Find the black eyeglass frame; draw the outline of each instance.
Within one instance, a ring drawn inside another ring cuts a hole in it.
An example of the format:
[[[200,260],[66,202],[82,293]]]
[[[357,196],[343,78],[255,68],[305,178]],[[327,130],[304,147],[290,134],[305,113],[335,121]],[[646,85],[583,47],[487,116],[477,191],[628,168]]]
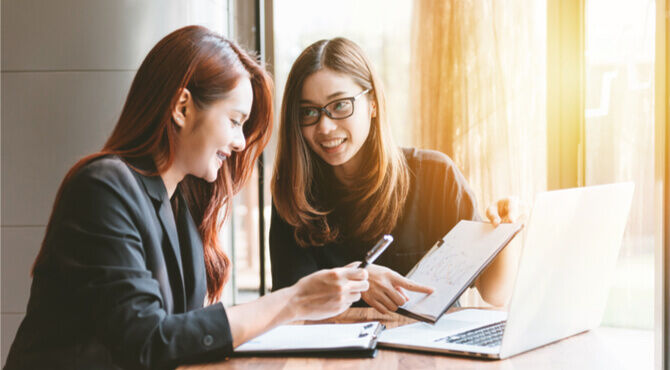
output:
[[[306,127],[311,126],[316,124],[320,121],[322,113],[324,113],[330,118],[334,120],[340,120],[345,119],[350,117],[354,114],[355,108],[355,101],[360,97],[373,90],[369,88],[352,97],[339,98],[331,101],[321,107],[315,106],[301,106],[300,109],[307,107],[317,109],[318,115],[313,123],[304,124],[301,122],[299,123],[301,127]],[[334,117],[331,112],[326,109],[326,107],[336,102],[346,100],[350,101],[352,106],[351,113],[346,116],[342,117]]]

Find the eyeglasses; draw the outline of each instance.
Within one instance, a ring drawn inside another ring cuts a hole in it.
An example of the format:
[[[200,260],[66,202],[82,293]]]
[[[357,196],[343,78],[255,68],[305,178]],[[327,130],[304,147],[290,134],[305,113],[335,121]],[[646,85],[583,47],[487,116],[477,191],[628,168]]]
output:
[[[301,126],[310,126],[315,124],[320,120],[322,112],[332,119],[339,120],[347,118],[353,115],[354,111],[354,106],[355,100],[371,91],[371,89],[367,89],[352,97],[343,98],[332,101],[322,107],[308,106],[302,106],[299,111],[300,115],[299,120]]]

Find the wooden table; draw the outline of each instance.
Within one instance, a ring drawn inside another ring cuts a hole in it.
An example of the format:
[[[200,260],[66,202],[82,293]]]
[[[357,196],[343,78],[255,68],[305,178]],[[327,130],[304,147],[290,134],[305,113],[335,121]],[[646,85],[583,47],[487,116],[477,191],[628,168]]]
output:
[[[287,357],[235,357],[216,363],[179,367],[184,370],[241,369],[251,368],[260,369],[380,369],[388,370],[399,369],[512,369],[571,369],[653,369],[653,331],[601,327],[594,330],[503,360],[478,360],[431,353],[395,350],[380,348],[375,359],[354,359]],[[321,322],[340,323],[367,321],[382,321],[389,329],[416,321],[396,314],[382,315],[370,308],[351,308],[341,315]]]

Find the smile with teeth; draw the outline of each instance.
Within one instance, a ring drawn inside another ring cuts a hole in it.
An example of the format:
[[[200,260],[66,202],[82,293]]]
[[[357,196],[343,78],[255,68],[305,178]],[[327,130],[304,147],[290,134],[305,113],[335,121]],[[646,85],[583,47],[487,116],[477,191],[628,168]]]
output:
[[[217,154],[217,158],[223,162],[224,161],[228,158],[227,157],[223,152],[219,151],[217,151],[216,156]]]
[[[321,142],[320,145],[327,149],[334,148],[340,145],[346,141],[346,138],[336,138],[338,139],[334,139],[326,141]]]

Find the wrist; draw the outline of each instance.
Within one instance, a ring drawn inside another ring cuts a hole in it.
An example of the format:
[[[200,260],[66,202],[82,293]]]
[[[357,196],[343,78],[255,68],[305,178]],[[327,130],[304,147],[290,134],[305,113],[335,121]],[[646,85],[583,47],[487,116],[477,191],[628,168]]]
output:
[[[298,284],[293,285],[282,289],[276,292],[282,294],[281,298],[282,306],[280,316],[283,322],[290,322],[298,320],[301,318],[300,311],[300,303],[296,301],[298,301],[299,292]]]

